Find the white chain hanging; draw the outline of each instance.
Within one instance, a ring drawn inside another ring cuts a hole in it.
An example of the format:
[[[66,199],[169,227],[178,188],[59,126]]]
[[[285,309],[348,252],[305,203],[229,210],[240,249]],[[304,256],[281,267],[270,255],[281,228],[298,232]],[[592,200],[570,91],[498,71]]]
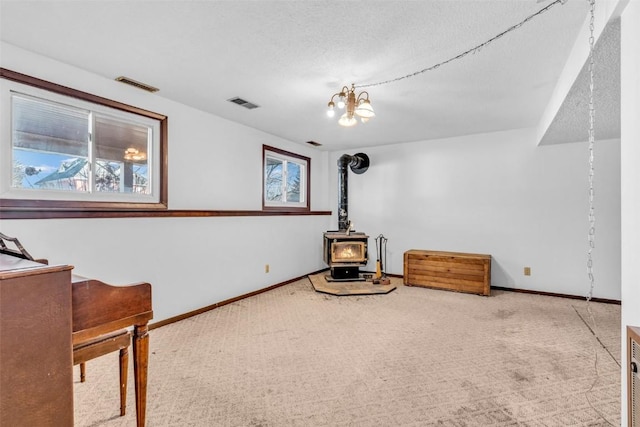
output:
[[[594,315],[590,303],[592,299],[595,285],[595,277],[593,271],[593,258],[592,254],[595,247],[595,217],[594,198],[595,194],[594,189],[594,155],[595,133],[594,82],[594,46],[595,42],[594,35],[595,5],[595,0],[588,0],[590,5],[589,42],[589,101],[588,105],[589,115],[588,146],[588,192],[589,196],[588,219],[588,240],[587,263],[587,275],[589,282],[589,290],[586,297],[586,307],[591,325],[587,325],[595,337],[594,343],[595,359],[594,364],[595,374],[595,378],[591,386],[586,392],[585,396],[590,406],[601,418],[605,422],[611,426],[615,426],[601,412],[594,407],[589,396],[599,379],[600,375],[598,369],[598,342],[605,350],[609,351],[599,338]]]
[[[594,322],[588,303],[592,300],[595,283],[595,279],[593,271],[593,262],[592,253],[595,246],[595,219],[594,196],[594,152],[595,134],[594,129],[595,119],[594,96],[594,60],[593,56],[594,50],[594,36],[595,0],[589,0],[590,4],[590,22],[589,29],[590,31],[589,44],[589,121],[588,140],[589,164],[588,181],[589,187],[588,191],[589,197],[588,222],[589,222],[588,237],[587,272],[590,287],[586,298],[589,312]]]

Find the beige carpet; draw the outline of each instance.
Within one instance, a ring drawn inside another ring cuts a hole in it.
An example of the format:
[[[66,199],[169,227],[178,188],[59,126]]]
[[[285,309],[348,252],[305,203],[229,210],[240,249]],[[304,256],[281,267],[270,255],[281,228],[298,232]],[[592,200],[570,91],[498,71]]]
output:
[[[602,347],[580,317],[587,317],[585,301],[498,291],[490,297],[403,286],[400,279],[393,279],[398,289],[386,295],[362,296],[333,296],[315,292],[307,278],[186,320],[151,331],[147,426],[580,426],[619,425],[620,361],[620,306],[592,303]],[[115,353],[89,362],[87,383],[75,382],[75,426],[135,426],[134,387],[130,380],[127,416],[118,417],[117,358]]]

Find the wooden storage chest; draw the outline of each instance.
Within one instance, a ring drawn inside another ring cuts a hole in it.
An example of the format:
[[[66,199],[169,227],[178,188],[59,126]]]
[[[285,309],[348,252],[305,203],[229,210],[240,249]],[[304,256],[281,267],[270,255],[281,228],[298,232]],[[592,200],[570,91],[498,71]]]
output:
[[[412,249],[404,253],[404,284],[410,286],[418,286],[484,295],[490,295],[491,270],[491,255],[421,250]]]

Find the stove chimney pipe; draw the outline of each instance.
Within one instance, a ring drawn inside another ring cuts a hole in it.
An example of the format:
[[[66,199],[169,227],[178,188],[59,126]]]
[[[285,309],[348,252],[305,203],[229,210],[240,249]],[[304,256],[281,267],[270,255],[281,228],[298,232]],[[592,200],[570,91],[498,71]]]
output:
[[[338,213],[338,221],[339,231],[346,231],[349,229],[348,208],[348,172],[347,167],[348,165],[355,174],[362,174],[367,170],[370,164],[369,157],[363,153],[358,153],[352,156],[344,153],[337,161],[339,174],[338,177],[339,194]]]

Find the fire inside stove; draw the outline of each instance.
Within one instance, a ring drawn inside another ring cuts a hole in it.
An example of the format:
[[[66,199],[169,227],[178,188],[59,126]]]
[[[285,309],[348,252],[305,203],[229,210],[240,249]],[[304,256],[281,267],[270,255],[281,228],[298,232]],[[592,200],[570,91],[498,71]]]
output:
[[[368,260],[367,246],[368,238],[366,234],[359,232],[328,231],[324,233],[324,260],[330,267],[331,273],[327,280],[342,280],[346,281],[363,280],[360,274],[359,268],[366,265]]]
[[[331,244],[331,263],[348,262],[366,262],[365,252],[366,254],[365,244],[361,242],[336,241]]]

